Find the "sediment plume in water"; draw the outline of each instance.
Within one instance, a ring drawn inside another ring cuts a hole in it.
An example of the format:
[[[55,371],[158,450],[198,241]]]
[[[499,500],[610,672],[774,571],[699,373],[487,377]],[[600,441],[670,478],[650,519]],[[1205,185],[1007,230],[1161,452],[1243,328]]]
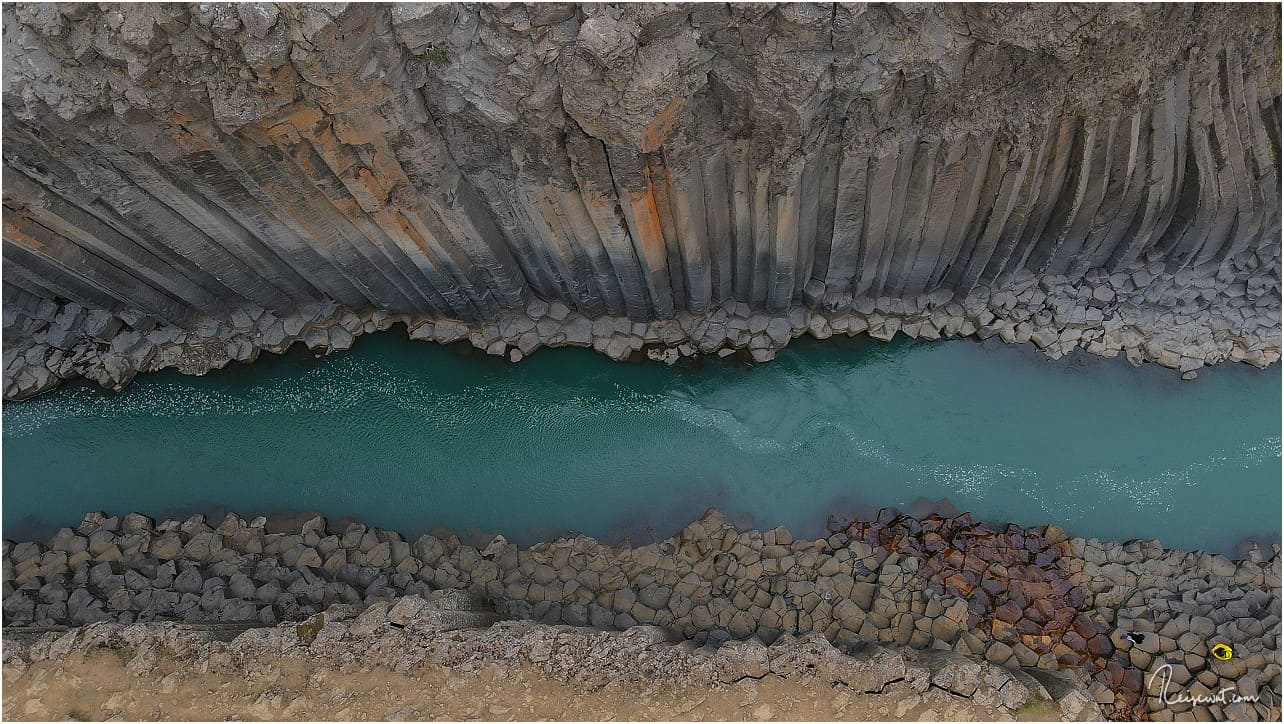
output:
[[[916,498],[942,499],[985,520],[1031,525],[1052,519],[1078,535],[1103,539],[1160,538],[1167,546],[1230,553],[1241,537],[1278,538],[1280,378],[1240,365],[1211,369],[1192,385],[1161,369],[1132,370],[1121,361],[1078,355],[1052,363],[1033,350],[999,342],[795,343],[771,364],[750,366],[717,357],[671,369],[647,363],[620,365],[583,350],[546,350],[516,366],[483,354],[374,335],[347,352],[316,360],[304,353],[196,378],[170,372],[144,379],[117,395],[81,383],[4,409],[6,531],[27,521],[47,527],[81,515],[80,507],[138,510],[156,516],[223,510],[315,509],[418,535],[439,524],[499,532],[524,545],[575,529],[613,544],[621,533],[636,543],[662,539],[712,505],[753,527],[785,524],[800,535],[819,535],[829,514],[896,506],[909,511]]]

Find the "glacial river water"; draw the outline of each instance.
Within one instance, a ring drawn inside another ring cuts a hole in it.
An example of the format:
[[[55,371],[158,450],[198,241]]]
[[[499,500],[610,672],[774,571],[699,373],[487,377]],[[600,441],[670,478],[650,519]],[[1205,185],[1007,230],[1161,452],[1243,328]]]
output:
[[[398,332],[359,339],[354,350],[319,360],[295,353],[194,378],[171,372],[142,377],[118,395],[80,384],[3,408],[3,526],[7,539],[76,522],[88,509],[161,515],[227,507],[249,515],[280,509],[311,509],[416,534],[440,524],[502,532],[521,543],[574,530],[610,539],[627,534],[635,543],[666,536],[712,505],[764,528],[784,523],[797,533],[816,534],[828,515],[887,506],[918,509],[941,498],[986,520],[1061,524],[1073,534],[1114,539],[1158,537],[1168,546],[1228,551],[1246,535],[1278,539],[1280,522],[1280,371],[1231,365],[1204,371],[1194,383],[1181,383],[1173,371],[1078,355],[1052,363],[1028,348],[961,340],[937,343],[799,339],[770,364],[750,367],[733,360],[710,360],[684,368],[616,363],[584,349],[543,350],[516,366],[466,349],[411,342]]]

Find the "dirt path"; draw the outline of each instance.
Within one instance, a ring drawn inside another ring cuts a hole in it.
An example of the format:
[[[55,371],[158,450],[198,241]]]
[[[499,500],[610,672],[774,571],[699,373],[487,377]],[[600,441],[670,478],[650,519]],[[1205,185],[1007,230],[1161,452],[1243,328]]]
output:
[[[109,650],[70,656],[58,662],[35,662],[22,673],[6,667],[2,714],[6,720],[503,720],[840,720],[929,719],[990,720],[1006,714],[935,689],[926,696],[898,696],[895,691],[874,695],[853,695],[814,681],[809,684],[783,679],[746,680],[724,691],[637,682],[616,682],[592,692],[574,689],[526,667],[515,672],[491,665],[471,675],[429,665],[404,675],[384,669],[352,673],[285,660],[267,676],[246,676],[236,673],[180,673],[177,664],[160,664],[154,672],[137,677],[126,670],[125,658]],[[1057,715],[1055,711],[1031,712],[1031,719]]]

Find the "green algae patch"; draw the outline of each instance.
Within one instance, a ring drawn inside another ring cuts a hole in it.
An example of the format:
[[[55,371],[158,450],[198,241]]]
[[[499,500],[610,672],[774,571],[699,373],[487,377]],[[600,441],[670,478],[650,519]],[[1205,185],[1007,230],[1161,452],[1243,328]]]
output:
[[[301,644],[310,645],[315,639],[325,624],[325,616],[323,612],[296,626],[296,634]]]

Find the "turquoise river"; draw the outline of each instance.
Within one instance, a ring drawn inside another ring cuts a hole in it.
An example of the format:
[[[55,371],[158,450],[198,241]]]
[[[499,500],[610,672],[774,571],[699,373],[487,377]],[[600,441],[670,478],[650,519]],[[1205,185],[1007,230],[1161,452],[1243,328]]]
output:
[[[818,534],[827,515],[890,506],[919,511],[942,500],[988,521],[1062,525],[1075,535],[1116,539],[1157,538],[1169,546],[1229,551],[1246,535],[1278,540],[1280,524],[1280,370],[1226,364],[1183,384],[1172,371],[1077,355],[1052,363],[1027,347],[959,340],[939,343],[797,340],[771,364],[749,367],[731,357],[671,369],[656,363],[615,363],[588,350],[544,350],[516,366],[469,349],[412,342],[397,332],[360,339],[354,350],[315,361],[303,353],[265,359],[196,378],[169,372],[141,377],[119,395],[78,384],[3,409],[3,527],[7,539],[76,522],[88,509],[162,515],[230,509],[247,514],[285,510],[317,510],[415,534],[438,525],[501,532],[522,543],[575,530],[610,540],[626,535],[635,543],[666,536],[712,505],[757,526],[787,525],[798,534]]]

